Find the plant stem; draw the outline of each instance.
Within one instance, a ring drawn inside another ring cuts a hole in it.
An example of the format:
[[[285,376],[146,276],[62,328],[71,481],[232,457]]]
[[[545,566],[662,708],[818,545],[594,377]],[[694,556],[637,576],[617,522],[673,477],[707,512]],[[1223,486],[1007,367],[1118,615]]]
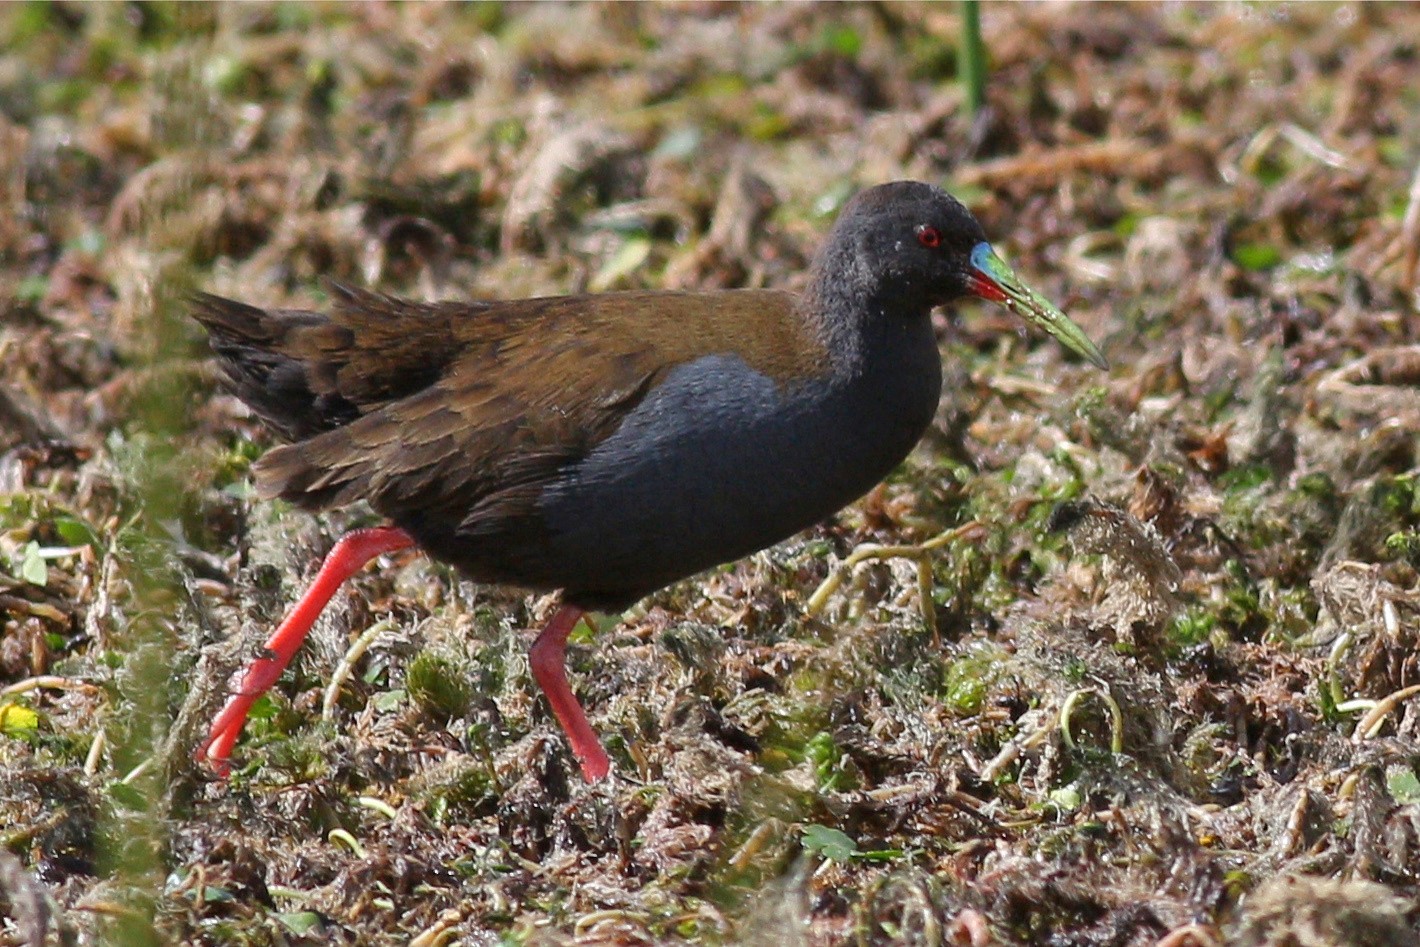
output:
[[[975,0],[960,0],[961,21],[960,44],[958,64],[958,77],[965,87],[968,108],[972,116],[978,115],[985,103],[986,63],[981,34],[979,1]]]

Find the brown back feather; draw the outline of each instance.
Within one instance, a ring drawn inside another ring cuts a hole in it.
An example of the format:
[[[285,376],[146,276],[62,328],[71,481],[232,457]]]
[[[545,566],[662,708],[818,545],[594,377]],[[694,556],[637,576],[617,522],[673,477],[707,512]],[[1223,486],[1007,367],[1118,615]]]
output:
[[[644,292],[468,304],[419,304],[344,289],[325,325],[295,324],[281,336],[280,352],[303,363],[310,390],[355,405],[358,417],[267,453],[255,467],[259,492],[315,509],[366,499],[382,514],[451,518],[469,532],[529,513],[542,487],[607,436],[672,367],[708,353],[736,353],[752,367],[783,383],[827,370],[827,352],[789,294],[767,290],[697,294]]]

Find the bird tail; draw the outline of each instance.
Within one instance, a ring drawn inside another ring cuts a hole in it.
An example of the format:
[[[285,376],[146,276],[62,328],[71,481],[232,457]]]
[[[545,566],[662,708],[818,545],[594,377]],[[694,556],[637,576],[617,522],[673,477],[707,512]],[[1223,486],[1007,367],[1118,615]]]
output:
[[[192,298],[192,316],[207,329],[225,387],[249,406],[266,424],[287,440],[298,441],[349,423],[360,415],[360,407],[339,393],[334,381],[338,366],[328,357],[340,348],[340,337],[349,333],[320,313],[299,310],[265,309],[202,292]]]

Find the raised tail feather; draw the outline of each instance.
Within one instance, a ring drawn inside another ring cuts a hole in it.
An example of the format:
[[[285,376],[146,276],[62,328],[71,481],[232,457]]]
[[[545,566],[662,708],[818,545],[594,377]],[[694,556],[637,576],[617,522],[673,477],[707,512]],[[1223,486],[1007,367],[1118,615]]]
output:
[[[327,284],[332,298],[331,312],[261,308],[209,294],[194,296],[193,316],[207,328],[228,388],[282,436],[295,442],[340,427],[373,410],[422,390],[438,378],[458,350],[454,337],[454,323],[486,310],[486,303],[414,303],[333,283]]]
[[[333,372],[311,358],[310,336],[327,335],[338,330],[323,313],[297,310],[268,310],[206,293],[194,295],[192,315],[207,329],[226,387],[252,409],[270,427],[287,440],[298,441],[345,424],[360,416],[360,407],[341,395],[332,384],[321,384],[321,377]]]
[[[272,429],[293,444],[269,450],[255,467],[258,492],[265,497],[281,496],[309,508],[319,508],[344,496],[348,483],[340,477],[360,453],[352,448],[350,457],[340,453],[346,439],[344,429],[370,413],[417,394],[439,379],[459,350],[455,327],[490,311],[486,303],[414,303],[329,282],[332,304],[329,314],[305,310],[265,309],[206,293],[193,296],[193,315],[207,330],[226,387],[250,407]]]

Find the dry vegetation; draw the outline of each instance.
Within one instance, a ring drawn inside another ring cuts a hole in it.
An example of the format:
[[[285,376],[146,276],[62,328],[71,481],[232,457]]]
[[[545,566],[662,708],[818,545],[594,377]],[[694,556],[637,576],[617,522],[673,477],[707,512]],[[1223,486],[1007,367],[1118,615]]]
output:
[[[954,77],[956,6],[6,6],[0,16],[0,815],[0,943],[676,944],[1400,945],[1420,937],[1420,394],[1420,144],[1420,8],[1408,6],[988,6],[989,110],[972,121]],[[608,741],[618,776],[585,786],[530,679],[523,646],[551,603],[469,585],[418,556],[398,557],[352,584],[248,730],[230,782],[196,771],[188,755],[232,668],[276,621],[352,511],[319,520],[250,498],[244,473],[269,439],[234,400],[218,395],[183,297],[195,287],[271,304],[319,304],[324,276],[420,296],[508,296],[649,286],[793,286],[835,211],[857,186],[904,176],[944,182],[971,205],[1019,270],[1099,339],[1115,367],[1099,374],[982,306],[940,323],[949,389],[934,431],[893,480],[832,522],[765,553],[657,594],[572,650],[573,682]],[[325,688],[357,636],[378,626],[324,712]],[[924,543],[918,558],[865,555],[863,545]]]

